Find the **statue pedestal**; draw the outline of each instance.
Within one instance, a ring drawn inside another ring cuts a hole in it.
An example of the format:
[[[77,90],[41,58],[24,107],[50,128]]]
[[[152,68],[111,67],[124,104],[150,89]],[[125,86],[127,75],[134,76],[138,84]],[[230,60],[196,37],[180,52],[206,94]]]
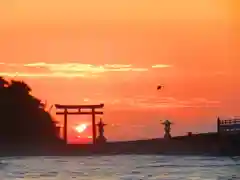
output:
[[[164,136],[165,139],[171,139],[171,137],[170,133],[165,133]]]
[[[103,136],[98,136],[96,140],[96,143],[101,144],[102,144],[106,143],[107,139]]]

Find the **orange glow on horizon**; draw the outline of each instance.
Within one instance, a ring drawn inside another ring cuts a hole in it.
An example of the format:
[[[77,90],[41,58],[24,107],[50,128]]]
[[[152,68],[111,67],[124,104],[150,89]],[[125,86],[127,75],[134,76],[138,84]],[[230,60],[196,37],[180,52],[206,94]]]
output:
[[[76,125],[75,130],[79,133],[80,133],[84,132],[87,128],[87,124],[81,124],[77,126]]]
[[[51,104],[59,103],[64,104],[105,104],[103,120],[106,124],[118,124],[118,126],[106,126],[105,134],[108,140],[123,140],[163,137],[163,129],[159,119],[168,119],[174,122],[172,135],[181,135],[191,131],[195,132],[216,131],[216,116],[225,117],[239,115],[239,103],[240,79],[240,49],[240,5],[239,0],[125,0],[118,1],[108,0],[92,0],[84,1],[74,0],[70,2],[63,0],[17,0],[11,1],[0,1],[0,76],[13,79],[26,81],[33,90],[32,94]],[[91,128],[82,127],[83,122],[88,122],[91,117],[77,117],[68,121],[69,141],[80,142],[83,137],[88,140],[91,135]],[[51,112],[52,116],[62,124],[62,119],[56,116],[53,108]],[[164,88],[160,91],[155,90],[158,84],[163,84]]]

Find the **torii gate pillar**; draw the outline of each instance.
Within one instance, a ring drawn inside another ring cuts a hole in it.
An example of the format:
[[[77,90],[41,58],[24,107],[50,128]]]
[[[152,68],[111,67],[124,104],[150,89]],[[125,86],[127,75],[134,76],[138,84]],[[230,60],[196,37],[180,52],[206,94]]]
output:
[[[58,112],[57,110],[56,114],[59,115],[64,115],[64,139],[67,145],[67,115],[92,115],[92,130],[93,144],[96,144],[96,123],[95,116],[104,113],[101,111],[96,111],[96,109],[102,109],[104,106],[104,104],[94,105],[65,105],[55,104],[56,109],[63,109],[63,111]],[[87,111],[83,111],[81,110],[85,110],[90,108],[91,112]],[[76,110],[70,112],[67,110]]]

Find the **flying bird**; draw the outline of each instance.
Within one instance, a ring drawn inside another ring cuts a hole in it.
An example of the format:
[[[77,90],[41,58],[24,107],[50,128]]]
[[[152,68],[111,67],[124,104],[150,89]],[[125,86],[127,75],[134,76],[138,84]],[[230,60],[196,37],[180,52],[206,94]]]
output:
[[[163,87],[163,85],[158,85],[157,88],[157,90],[161,90]]]

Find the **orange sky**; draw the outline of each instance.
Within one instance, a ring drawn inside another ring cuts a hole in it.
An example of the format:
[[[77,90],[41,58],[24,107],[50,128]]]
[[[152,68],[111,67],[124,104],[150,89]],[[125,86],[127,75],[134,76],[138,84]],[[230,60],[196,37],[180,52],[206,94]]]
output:
[[[47,99],[49,106],[54,103],[71,104],[80,104],[105,103],[103,120],[108,124],[106,128],[106,136],[111,140],[119,140],[158,137],[163,135],[163,129],[159,123],[160,119],[171,119],[175,124],[171,133],[175,135],[184,134],[188,131],[198,132],[216,130],[216,116],[227,117],[240,115],[238,105],[240,101],[238,94],[240,87],[240,70],[239,54],[240,40],[240,4],[238,0],[124,0],[120,1],[104,0],[73,0],[69,1],[63,0],[0,0],[0,75],[25,80],[33,89],[33,94],[44,100]],[[90,117],[76,117],[70,117],[70,126],[83,122],[89,122]],[[155,90],[158,83],[166,85],[160,93]],[[70,140],[77,136],[70,131]],[[56,117],[59,121],[62,117]]]

